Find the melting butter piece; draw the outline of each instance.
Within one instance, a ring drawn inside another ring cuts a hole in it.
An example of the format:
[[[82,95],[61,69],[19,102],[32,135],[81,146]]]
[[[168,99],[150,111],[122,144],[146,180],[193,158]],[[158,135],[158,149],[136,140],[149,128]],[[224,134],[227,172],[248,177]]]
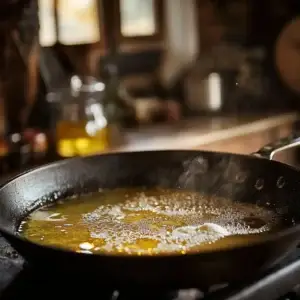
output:
[[[213,223],[204,223],[204,224],[199,226],[198,229],[198,230],[203,231],[212,232],[225,236],[230,235],[231,233],[223,227],[217,224]]]

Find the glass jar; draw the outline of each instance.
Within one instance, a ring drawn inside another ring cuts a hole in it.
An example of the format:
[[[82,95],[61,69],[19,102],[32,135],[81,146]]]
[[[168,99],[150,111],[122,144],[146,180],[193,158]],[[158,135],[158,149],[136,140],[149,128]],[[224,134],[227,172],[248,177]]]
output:
[[[105,112],[105,108],[103,102],[104,98],[105,84],[92,77],[86,77],[72,76],[69,87],[60,89],[49,94],[48,99],[55,107],[55,133],[57,153],[63,157],[83,156],[95,154],[106,150],[109,146],[109,135],[108,120]]]

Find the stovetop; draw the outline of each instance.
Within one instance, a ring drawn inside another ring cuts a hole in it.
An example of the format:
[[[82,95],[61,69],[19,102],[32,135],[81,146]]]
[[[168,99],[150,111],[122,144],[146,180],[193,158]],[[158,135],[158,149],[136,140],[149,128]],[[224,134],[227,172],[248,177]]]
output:
[[[195,288],[187,290],[167,291],[156,290],[151,287],[142,289],[138,287],[132,289],[118,291],[101,285],[95,277],[94,279],[88,274],[71,274],[67,276],[61,277],[59,273],[55,274],[39,272],[25,262],[7,243],[1,236],[0,238],[0,300],[11,300],[28,298],[33,299],[49,298],[56,299],[88,299],[111,300],[206,300],[256,300],[260,299],[275,300],[293,300],[300,299],[300,248],[296,250],[290,255],[279,265],[265,274],[259,276],[250,282],[231,285],[224,285],[214,286],[205,291]]]

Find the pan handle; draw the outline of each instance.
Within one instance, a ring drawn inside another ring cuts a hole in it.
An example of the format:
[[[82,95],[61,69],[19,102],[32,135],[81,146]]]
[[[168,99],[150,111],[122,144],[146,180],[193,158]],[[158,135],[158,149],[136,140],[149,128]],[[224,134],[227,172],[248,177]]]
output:
[[[275,154],[282,151],[299,146],[300,146],[300,137],[299,133],[294,133],[290,135],[290,136],[282,138],[274,142],[268,144],[264,146],[256,152],[251,154],[252,155],[261,158],[263,158],[271,160],[273,159]]]

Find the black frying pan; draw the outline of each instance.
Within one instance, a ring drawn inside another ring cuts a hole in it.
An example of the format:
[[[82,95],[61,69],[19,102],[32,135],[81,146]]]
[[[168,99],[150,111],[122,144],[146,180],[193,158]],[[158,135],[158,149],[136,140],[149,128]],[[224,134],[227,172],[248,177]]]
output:
[[[127,285],[149,285],[157,287],[191,287],[240,280],[253,276],[271,267],[297,246],[300,240],[300,173],[295,169],[284,164],[268,160],[276,151],[300,143],[300,139],[289,138],[276,144],[277,150],[272,149],[274,145],[266,147],[254,155],[259,157],[197,151],[162,151],[108,154],[84,158],[69,159],[38,168],[20,175],[6,183],[0,190],[0,231],[20,254],[32,265],[61,274],[70,272],[76,275],[97,276],[102,284],[110,284],[117,288]],[[205,253],[156,257],[93,255],[69,252],[54,248],[37,245],[21,238],[16,232],[21,219],[32,210],[55,199],[75,194],[95,191],[99,188],[134,187],[138,186],[149,187],[179,188],[198,191],[206,194],[230,198],[234,201],[254,203],[273,209],[289,223],[289,228],[267,237],[262,242],[234,248]]]

